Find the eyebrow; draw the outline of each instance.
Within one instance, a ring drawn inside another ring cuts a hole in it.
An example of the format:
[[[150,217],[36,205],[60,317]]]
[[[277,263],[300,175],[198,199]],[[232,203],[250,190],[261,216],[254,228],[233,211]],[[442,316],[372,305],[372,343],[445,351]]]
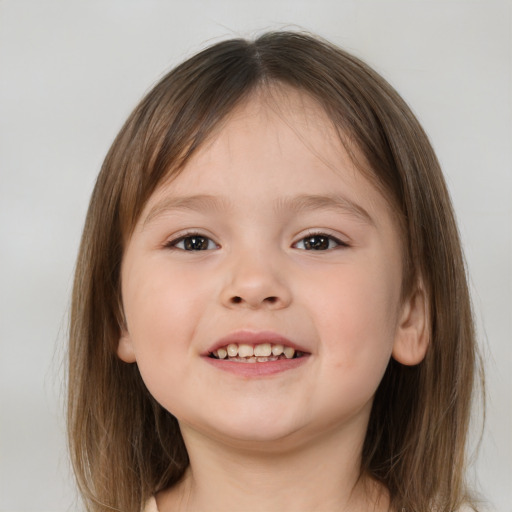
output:
[[[276,204],[277,210],[288,210],[297,213],[318,210],[329,210],[346,213],[353,216],[362,221],[368,224],[375,225],[374,221],[366,209],[348,198],[344,196],[336,194],[320,195],[303,194],[290,198],[280,198]]]
[[[144,220],[143,226],[147,225],[152,220],[162,214],[174,211],[187,210],[202,212],[220,211],[229,207],[229,205],[227,201],[220,197],[204,194],[199,195],[185,196],[174,196],[168,197],[157,203],[149,212]]]
[[[310,211],[321,210],[329,210],[346,213],[367,224],[375,225],[374,221],[368,212],[363,207],[344,196],[335,194],[322,195],[308,194],[304,194],[296,196],[281,198],[276,201],[274,206],[276,212],[287,211],[297,214]],[[170,196],[157,203],[149,212],[143,222],[143,228],[155,218],[163,214],[183,210],[189,210],[197,212],[211,213],[213,211],[224,211],[230,209],[231,202],[226,198],[205,194],[187,196]]]

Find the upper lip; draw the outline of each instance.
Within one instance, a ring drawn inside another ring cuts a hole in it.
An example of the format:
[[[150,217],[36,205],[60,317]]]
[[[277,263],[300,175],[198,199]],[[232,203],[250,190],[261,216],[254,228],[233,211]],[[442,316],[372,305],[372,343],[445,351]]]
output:
[[[265,343],[276,344],[281,344],[293,348],[297,351],[308,352],[306,349],[282,335],[272,331],[258,331],[240,330],[229,334],[215,341],[208,349],[204,355],[208,355],[219,348],[232,344],[241,344],[256,345]]]

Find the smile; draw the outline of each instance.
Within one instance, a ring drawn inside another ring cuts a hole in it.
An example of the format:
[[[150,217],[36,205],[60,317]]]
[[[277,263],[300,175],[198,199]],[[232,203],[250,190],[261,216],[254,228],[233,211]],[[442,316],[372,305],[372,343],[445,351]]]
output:
[[[296,359],[304,356],[304,352],[296,350],[292,347],[281,344],[267,343],[262,343],[254,345],[239,343],[231,343],[210,352],[209,357],[216,359],[245,363],[261,363],[286,359]]]
[[[219,370],[230,373],[245,379],[265,377],[283,373],[304,366],[310,359],[311,353],[302,346],[278,333],[271,331],[238,330],[217,340],[202,355],[205,361]]]

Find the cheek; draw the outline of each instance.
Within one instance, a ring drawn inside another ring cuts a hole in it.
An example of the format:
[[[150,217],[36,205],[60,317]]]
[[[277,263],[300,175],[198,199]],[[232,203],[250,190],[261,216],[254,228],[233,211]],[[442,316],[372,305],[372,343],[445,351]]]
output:
[[[127,285],[123,289],[123,299],[128,328],[139,365],[144,364],[145,360],[150,357],[155,361],[164,360],[169,361],[175,359],[175,355],[182,355],[190,346],[189,341],[193,338],[194,330],[202,310],[201,303],[208,294],[202,292],[200,287],[195,286],[194,276],[187,272],[170,272],[167,266],[151,262],[136,272],[130,272],[130,268],[125,272]]]
[[[325,279],[324,293],[311,298],[316,304],[315,309],[317,316],[315,324],[319,327],[322,340],[321,348],[325,351],[325,361],[333,375],[349,377],[345,382],[353,384],[353,393],[362,388],[360,382],[367,381],[369,391],[377,387],[390,359],[397,328],[399,299],[400,295],[400,276],[396,269],[388,268],[382,263],[368,265],[362,264],[339,269],[339,272],[329,272],[330,279]]]
[[[194,284],[193,276],[186,272],[170,272],[167,265],[152,260],[147,264],[134,269],[127,266],[124,272],[123,300],[130,339],[134,349],[136,361],[143,380],[152,396],[165,408],[174,414],[183,407],[181,389],[191,371],[189,365],[196,355],[192,342],[199,317],[204,308],[201,304],[203,295]]]

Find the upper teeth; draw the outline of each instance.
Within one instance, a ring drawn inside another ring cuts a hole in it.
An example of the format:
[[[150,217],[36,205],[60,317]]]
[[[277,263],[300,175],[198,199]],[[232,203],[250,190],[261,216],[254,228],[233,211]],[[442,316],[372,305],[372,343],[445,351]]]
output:
[[[233,343],[219,348],[213,352],[213,355],[221,359],[225,359],[227,357],[260,357],[279,356],[283,354],[289,359],[293,358],[295,354],[295,349],[281,344],[262,343],[254,346],[247,344],[237,344]]]

